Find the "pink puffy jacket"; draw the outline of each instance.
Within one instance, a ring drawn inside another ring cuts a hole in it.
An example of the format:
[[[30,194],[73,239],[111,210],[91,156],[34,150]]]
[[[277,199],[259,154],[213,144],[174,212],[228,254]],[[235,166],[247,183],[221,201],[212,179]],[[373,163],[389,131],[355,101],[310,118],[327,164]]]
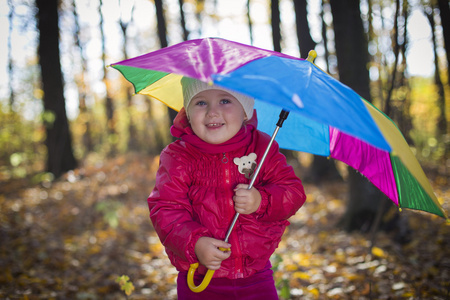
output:
[[[256,130],[256,113],[252,119],[230,142],[223,145],[211,145],[203,142],[194,135],[183,110],[178,115],[171,129],[173,135],[182,139],[170,144],[162,151],[154,189],[148,198],[150,217],[157,233],[173,265],[180,271],[187,271],[192,263],[198,262],[194,250],[197,240],[203,236],[212,237],[223,240],[235,214],[232,189],[239,183],[250,183],[239,171],[233,160],[256,152],[257,158],[255,162],[259,163],[270,140],[268,135]],[[245,278],[265,268],[270,257],[277,247],[290,218],[302,206],[306,198],[301,181],[295,174],[291,166],[287,165],[285,157],[279,151],[278,145],[274,143],[254,184],[262,196],[262,203],[256,212],[248,215],[241,214],[229,239],[232,255],[222,263],[220,269],[215,271],[214,277],[226,277],[230,279]],[[198,271],[202,274],[206,273],[206,268],[200,265]]]

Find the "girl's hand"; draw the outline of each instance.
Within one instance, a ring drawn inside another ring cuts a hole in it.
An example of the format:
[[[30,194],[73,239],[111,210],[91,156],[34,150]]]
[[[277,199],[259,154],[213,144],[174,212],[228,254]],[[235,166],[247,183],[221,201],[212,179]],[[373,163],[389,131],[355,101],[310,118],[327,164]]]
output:
[[[220,247],[229,249],[232,245],[223,241],[208,237],[200,237],[195,246],[195,253],[200,263],[206,267],[211,270],[215,270],[219,269],[223,260],[227,259],[231,255],[231,251],[227,251],[225,252],[218,249]]]
[[[245,184],[238,184],[234,190],[235,192],[233,199],[235,203],[235,211],[241,214],[249,214],[253,213],[257,211],[260,205],[262,199],[261,195],[257,189],[253,187],[249,190],[248,189],[249,185]]]

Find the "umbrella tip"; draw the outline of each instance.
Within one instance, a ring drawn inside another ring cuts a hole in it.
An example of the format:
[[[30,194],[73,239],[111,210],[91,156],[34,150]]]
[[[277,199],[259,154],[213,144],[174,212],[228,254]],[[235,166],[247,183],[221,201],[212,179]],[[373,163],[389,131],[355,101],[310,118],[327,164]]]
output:
[[[307,61],[311,62],[312,64],[317,56],[317,52],[314,50],[310,50],[308,53]]]

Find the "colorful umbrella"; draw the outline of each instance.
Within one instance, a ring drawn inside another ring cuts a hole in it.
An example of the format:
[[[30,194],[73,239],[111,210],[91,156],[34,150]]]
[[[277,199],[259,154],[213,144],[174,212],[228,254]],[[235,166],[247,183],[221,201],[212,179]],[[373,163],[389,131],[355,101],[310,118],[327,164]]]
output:
[[[447,219],[446,215],[438,201],[427,178],[401,133],[390,119],[351,89],[325,73],[311,62],[276,52],[217,38],[208,38],[188,41],[110,65],[122,73],[124,77],[134,85],[135,92],[156,98],[177,111],[182,107],[181,77],[187,76],[228,88],[255,97],[256,101],[255,107],[260,121],[257,128],[271,135],[276,125],[271,120],[277,120],[281,108],[290,112],[289,118],[284,124],[277,136],[277,141],[281,148],[306,152],[331,157],[347,164],[357,170],[367,178],[399,207],[420,210],[432,213]]]
[[[282,148],[329,156],[344,162],[358,170],[400,207],[405,207],[429,212],[447,218],[435,196],[425,175],[400,132],[391,120],[349,88],[317,68],[311,61],[299,59],[279,53],[220,39],[209,38],[188,41],[144,55],[113,64],[135,88],[136,93],[148,95],[161,101],[176,110],[182,109],[181,77],[187,76],[234,90],[252,96],[256,99],[255,106],[260,119],[259,129],[269,134],[273,131],[272,139],[267,148],[266,153],[275,137]],[[214,273],[214,270],[208,270],[201,284],[196,287],[193,278],[199,263],[191,264],[188,274],[188,286],[194,292],[201,292],[207,287]],[[239,214],[237,212],[224,240],[227,241]],[[281,134],[277,133],[290,111],[291,116]],[[282,113],[274,131],[271,120],[275,120],[281,107]],[[250,184],[251,187],[265,159],[265,153]]]

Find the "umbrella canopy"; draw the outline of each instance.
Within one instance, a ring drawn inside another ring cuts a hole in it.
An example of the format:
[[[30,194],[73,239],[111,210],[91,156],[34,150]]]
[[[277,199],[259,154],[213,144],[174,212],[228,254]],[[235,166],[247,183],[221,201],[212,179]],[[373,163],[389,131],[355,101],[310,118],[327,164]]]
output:
[[[425,211],[447,218],[433,191],[427,178],[400,131],[390,119],[351,89],[321,70],[311,62],[276,52],[217,38],[208,38],[187,41],[140,56],[112,64],[112,67],[120,71],[127,80],[133,84],[136,93],[151,96],[178,111],[183,107],[181,80],[184,75],[246,94],[255,98],[255,105],[260,121],[257,128],[269,134],[273,132],[281,108],[290,112],[289,118],[278,133],[277,141],[281,148],[328,156],[341,161],[356,169],[400,207]]]

